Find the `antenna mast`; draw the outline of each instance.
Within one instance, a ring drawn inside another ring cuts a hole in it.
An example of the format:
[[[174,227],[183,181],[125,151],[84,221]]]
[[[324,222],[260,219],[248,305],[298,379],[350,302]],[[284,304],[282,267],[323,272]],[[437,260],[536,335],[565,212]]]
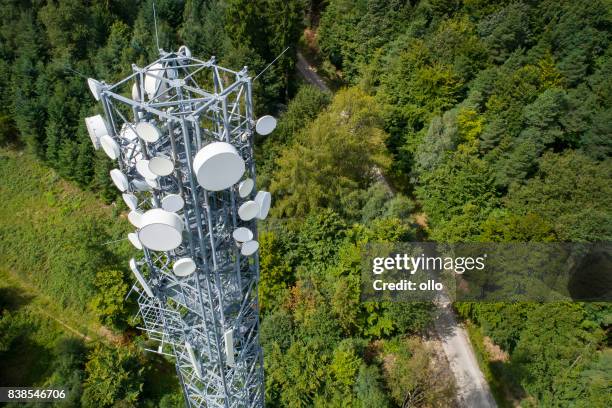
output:
[[[111,85],[88,78],[89,86],[96,100],[101,102],[104,114],[85,118],[94,147],[102,149],[117,165],[110,175],[130,210],[128,218],[136,229],[127,238],[142,253],[128,263],[136,281],[131,291],[138,294],[139,314],[152,345],[148,350],[173,357],[187,407],[264,407],[263,355],[259,342],[259,324],[257,290],[259,271],[257,220],[266,219],[272,198],[268,192],[255,190],[254,132],[265,135],[271,133],[277,121],[269,115],[253,121],[252,80],[245,68],[237,72],[217,65],[214,57],[206,61],[193,58],[188,48],[183,46],[176,52],[162,52],[160,58],[142,69],[134,65],[132,75]]]

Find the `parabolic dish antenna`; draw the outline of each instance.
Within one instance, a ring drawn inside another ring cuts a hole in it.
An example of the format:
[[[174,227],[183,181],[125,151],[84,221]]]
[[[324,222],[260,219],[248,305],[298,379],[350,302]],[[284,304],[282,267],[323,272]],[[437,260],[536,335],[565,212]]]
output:
[[[148,167],[150,171],[154,174],[158,176],[166,176],[171,174],[174,170],[174,163],[166,156],[159,155],[161,156],[152,157],[149,161]]]
[[[128,208],[132,210],[136,210],[138,204],[138,200],[136,196],[132,194],[128,193],[121,194],[123,199]]]
[[[107,135],[103,135],[99,140],[100,144],[102,148],[106,154],[110,159],[114,160],[118,158],[120,154],[120,147],[111,136]]]
[[[213,142],[202,148],[196,155],[193,162],[193,166],[198,183],[207,190],[212,191],[219,191],[228,188],[237,182],[243,176],[245,169],[245,165],[244,161],[235,148],[231,144],[223,142]]]
[[[245,221],[248,221],[256,217],[259,213],[259,205],[255,201],[249,200],[241,205],[238,210],[238,214],[241,219]]]
[[[152,250],[159,251],[168,251],[176,248],[182,243],[182,236],[183,224],[181,219],[177,214],[156,208],[158,209],[152,209],[144,213],[142,217],[142,226],[138,233],[138,237],[141,243],[146,247]]]
[[[142,102],[142,99],[140,93],[140,88],[138,84],[138,82],[135,82],[132,87],[131,93],[133,101],[134,100],[140,102]]]
[[[261,135],[267,135],[271,133],[275,128],[277,124],[277,120],[272,116],[266,115],[257,120],[255,128],[257,133]]]
[[[133,210],[128,213],[128,220],[134,227],[139,228],[142,226],[142,219],[143,213],[137,210]]]
[[[254,201],[258,204],[259,208],[259,212],[257,218],[262,220],[266,218],[269,212],[271,204],[271,193],[264,191],[259,191],[256,195]]]
[[[104,118],[100,115],[96,115],[94,116],[85,118],[86,127],[91,140],[93,145],[96,150],[99,149],[100,145],[99,139],[103,136],[109,134],[108,127]]]
[[[144,86],[145,90],[148,95],[149,99],[153,99],[159,92],[161,87],[162,81],[161,77],[163,77],[164,73],[163,65],[161,63],[157,63],[150,67],[145,76],[144,82]]]
[[[182,209],[184,205],[184,200],[180,195],[176,194],[170,194],[161,199],[161,203],[162,209],[171,212],[176,212]]]
[[[253,234],[251,230],[245,227],[240,227],[236,229],[235,229],[232,234],[233,238],[238,242],[244,242],[252,240],[253,236]]]
[[[142,250],[142,245],[138,239],[138,238],[137,234],[132,232],[133,233],[128,233],[128,239],[130,242],[136,249],[141,250]]]
[[[241,254],[245,256],[249,256],[253,254],[258,250],[259,246],[259,245],[258,241],[252,240],[245,242],[242,245],[241,250]]]
[[[186,257],[177,260],[174,264],[173,267],[174,274],[178,276],[183,277],[187,276],[193,273],[196,269],[196,265],[194,261],[190,257]]]
[[[192,56],[190,49],[185,45],[179,46],[178,53],[186,57],[191,57],[191,54]]]
[[[136,162],[136,169],[140,175],[144,177],[146,179],[153,180],[157,178],[157,175],[150,171],[149,168],[149,160],[147,160],[143,159]]]
[[[238,190],[238,191],[241,198],[245,198],[246,197],[250,194],[253,189],[254,185],[254,181],[250,178],[248,178],[239,183]]]
[[[87,82],[90,90],[96,101],[100,101],[100,94],[103,88],[103,84],[100,82],[92,78],[88,78]]]
[[[160,137],[161,133],[157,127],[150,123],[146,122],[139,122],[136,126],[136,132],[141,138],[147,142],[152,143],[156,142]]]
[[[110,171],[110,175],[112,180],[115,185],[120,191],[124,192],[128,189],[129,185],[128,179],[127,178],[125,174],[123,173],[118,169],[114,169]]]

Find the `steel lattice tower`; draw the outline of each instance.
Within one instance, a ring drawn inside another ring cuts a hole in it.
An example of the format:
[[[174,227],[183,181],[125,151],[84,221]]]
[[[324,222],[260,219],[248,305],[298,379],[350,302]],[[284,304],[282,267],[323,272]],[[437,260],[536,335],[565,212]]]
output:
[[[112,180],[122,192],[125,202],[132,210],[128,217],[137,230],[128,236],[133,245],[142,250],[142,256],[129,262],[137,281],[132,289],[138,293],[139,312],[149,338],[157,343],[156,353],[174,356],[187,407],[262,407],[264,403],[263,358],[258,335],[259,321],[257,291],[259,268],[256,221],[266,217],[270,204],[269,192],[256,192],[253,147],[254,130],[264,134],[270,133],[276,124],[275,118],[265,116],[254,123],[252,100],[252,80],[245,68],[237,72],[217,65],[214,56],[206,62],[193,57],[184,45],[178,52],[160,52],[160,58],[143,68],[132,65],[133,73],[115,84],[87,80],[93,95],[102,105],[105,114],[85,119],[95,147],[101,147],[118,165],[111,173]]]

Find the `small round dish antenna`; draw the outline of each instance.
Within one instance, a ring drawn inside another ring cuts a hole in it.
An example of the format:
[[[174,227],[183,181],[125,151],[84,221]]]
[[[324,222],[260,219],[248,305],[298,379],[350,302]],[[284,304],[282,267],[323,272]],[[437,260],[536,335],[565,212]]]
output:
[[[176,276],[183,277],[191,275],[196,269],[196,265],[192,258],[186,257],[185,258],[181,258],[176,261],[173,266],[173,271]]]
[[[129,187],[129,183],[127,178],[125,174],[118,169],[114,169],[110,171],[110,175],[112,180],[115,185],[121,192],[125,192],[128,188]]]
[[[252,191],[254,187],[254,183],[253,179],[249,178],[248,178],[239,183],[238,189],[239,195],[242,199],[243,198],[247,197]]]
[[[136,126],[136,132],[141,138],[147,142],[152,143],[156,142],[161,136],[161,133],[157,127],[150,123],[146,122],[139,122]]]
[[[241,205],[238,210],[238,214],[241,219],[245,221],[248,221],[256,217],[259,213],[259,205],[255,201],[249,200]]]
[[[266,115],[257,120],[255,128],[257,133],[261,135],[267,135],[271,133],[275,128],[277,124],[277,120],[272,116]]]
[[[132,232],[133,233],[128,233],[128,239],[130,242],[136,249],[141,250],[143,249],[142,245],[138,239],[138,237],[136,233]]]
[[[149,166],[149,160],[148,160],[143,159],[136,162],[136,169],[140,175],[144,177],[146,179],[153,180],[157,178],[157,175],[150,171]]]
[[[186,45],[181,45],[178,50],[178,54],[188,58],[192,56],[192,54],[190,50]]]
[[[148,165],[150,172],[158,176],[166,176],[171,175],[174,170],[174,163],[166,156],[160,155],[150,159]]]
[[[138,82],[135,82],[132,87],[131,94],[133,100],[140,102],[144,101],[143,100],[140,93],[140,88]]]
[[[133,210],[128,213],[128,220],[134,227],[139,228],[142,226],[142,219],[143,213],[137,210]]]
[[[181,219],[177,214],[157,208],[158,209],[152,209],[144,213],[142,217],[142,226],[138,233],[138,237],[141,243],[146,247],[152,250],[159,251],[168,251],[176,248],[182,243],[182,236],[183,224]]]
[[[244,242],[241,247],[241,254],[244,256],[249,256],[253,254],[258,250],[259,246],[259,245],[258,241],[253,240],[249,240],[251,241]]]
[[[161,199],[161,203],[162,209],[171,212],[176,212],[182,209],[184,205],[184,200],[180,195],[176,194],[170,194]]]
[[[130,193],[123,193],[122,196],[123,199],[128,208],[135,211],[138,205],[138,200],[136,196]]]
[[[193,166],[198,183],[207,190],[212,191],[219,191],[228,188],[237,182],[243,176],[245,169],[245,165],[244,161],[235,148],[231,144],[223,142],[213,142],[202,148],[196,155],[193,162]]]
[[[100,148],[100,142],[99,140],[101,137],[109,134],[107,123],[101,115],[96,115],[94,116],[85,118],[86,127],[91,140],[93,145],[96,150]]]
[[[104,87],[102,83],[92,78],[88,78],[87,82],[90,90],[95,100],[98,101],[100,100],[100,95],[103,88]]]
[[[120,154],[120,147],[111,136],[107,135],[103,135],[99,140],[101,146],[103,150],[110,159],[114,160],[118,158]]]
[[[163,77],[164,73],[164,69],[162,63],[157,63],[150,67],[145,76],[144,83],[144,87],[149,99],[153,99],[159,92],[161,87],[162,81],[161,77]]]
[[[266,218],[269,212],[271,205],[271,193],[264,191],[259,191],[256,195],[254,201],[258,204],[259,208],[259,212],[257,218],[262,220]]]
[[[245,227],[239,227],[233,231],[232,236],[237,242],[244,242],[249,241],[253,239],[253,234],[251,230]]]
[[[147,191],[151,190],[151,187],[144,180],[140,179],[134,179],[133,181],[132,179],[132,184],[135,190],[140,192]]]

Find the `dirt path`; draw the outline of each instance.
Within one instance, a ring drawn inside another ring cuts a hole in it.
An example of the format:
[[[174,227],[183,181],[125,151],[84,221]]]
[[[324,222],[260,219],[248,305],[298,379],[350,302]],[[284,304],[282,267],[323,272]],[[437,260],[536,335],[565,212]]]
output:
[[[65,320],[59,319],[56,315],[62,316],[62,310],[57,307],[45,294],[41,293],[39,289],[29,282],[27,282],[21,277],[11,271],[3,270],[3,277],[9,280],[10,284],[22,290],[31,297],[30,301],[32,310],[54,321],[71,333],[76,335],[82,338],[86,341],[91,341],[98,337],[104,339],[110,343],[119,344],[124,342],[123,337],[114,333],[105,326],[91,322],[80,328],[75,327]],[[83,330],[95,336],[93,338],[81,330]]]
[[[434,327],[455,379],[457,390],[457,404],[463,408],[495,408],[497,405],[492,395],[489,387],[480,369],[466,331],[458,322],[449,302],[444,301],[438,304],[438,314],[434,324]],[[317,75],[316,71],[306,60],[299,51],[297,55],[298,59],[297,68],[306,81],[326,92],[331,92],[323,80]],[[380,180],[389,190],[394,195],[393,189],[379,169],[375,169]]]
[[[324,81],[320,78],[316,72],[316,69],[309,64],[299,50],[297,53],[297,68],[300,73],[306,81],[315,86],[321,90],[325,92],[331,92],[331,91]]]
[[[434,324],[436,332],[441,342],[443,349],[455,378],[457,393],[457,402],[460,407],[471,408],[493,408],[497,406],[486,380],[479,367],[466,330],[458,323],[453,310],[449,302],[442,302],[438,304],[437,316]]]

